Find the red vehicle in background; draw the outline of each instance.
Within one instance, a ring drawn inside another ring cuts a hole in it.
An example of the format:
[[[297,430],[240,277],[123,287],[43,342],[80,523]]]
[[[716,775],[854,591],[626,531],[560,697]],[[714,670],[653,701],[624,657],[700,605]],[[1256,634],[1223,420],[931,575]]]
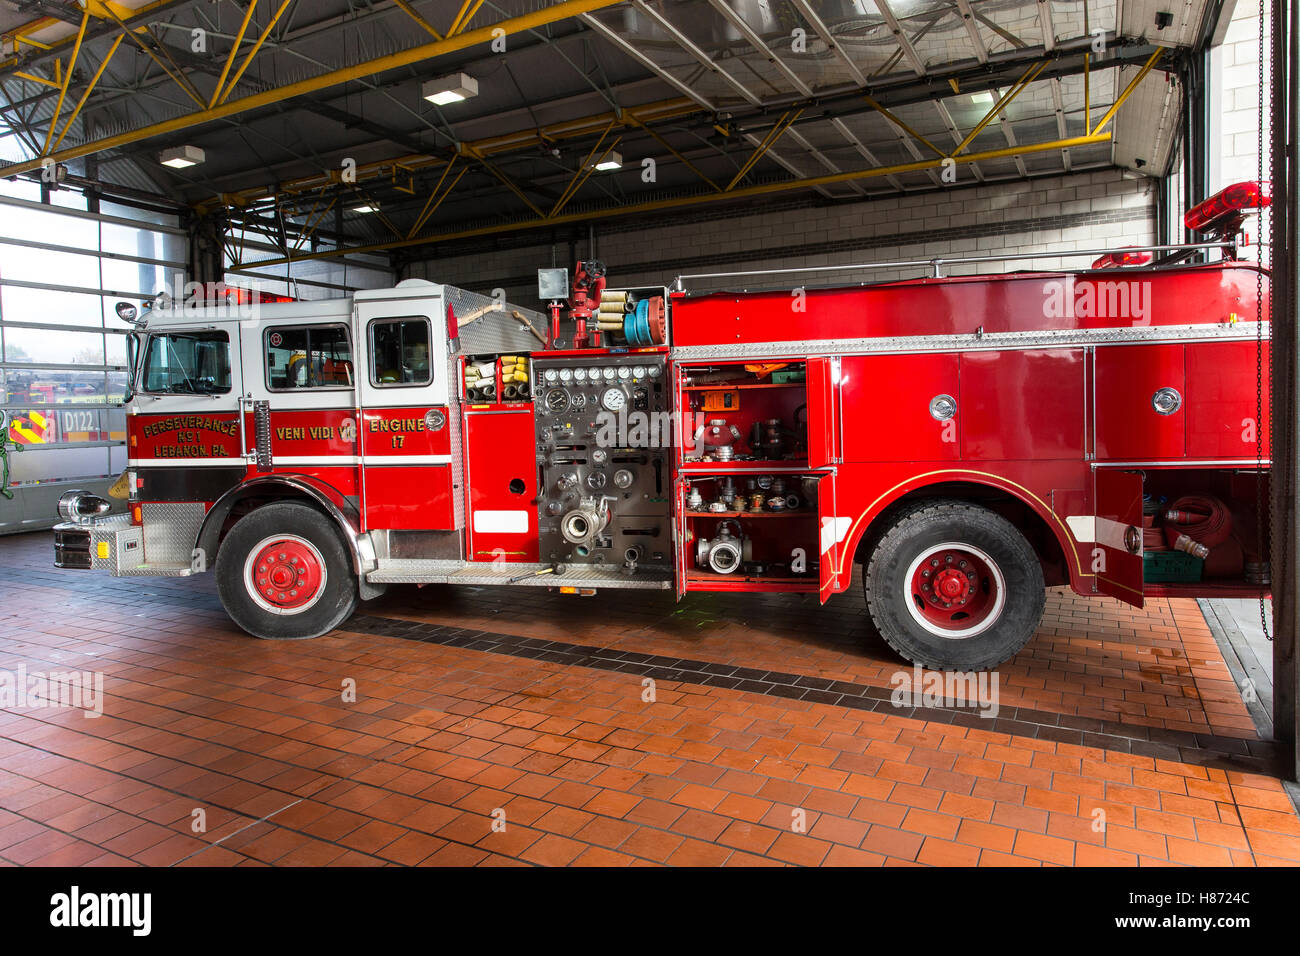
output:
[[[261,638],[309,638],[341,625],[357,605],[394,583],[494,584],[592,594],[601,588],[814,593],[823,601],[849,588],[860,564],[871,621],[887,642],[914,663],[962,671],[991,667],[1013,656],[1035,633],[1050,585],[1141,605],[1147,596],[1261,595],[1268,582],[1257,510],[1268,476],[1268,271],[1237,257],[1235,241],[1247,210],[1268,204],[1267,190],[1244,183],[1206,201],[1187,218],[1211,238],[1201,245],[1103,251],[1091,270],[942,277],[940,262],[876,263],[858,269],[925,267],[932,276],[841,288],[691,293],[683,276],[670,288],[609,289],[600,262],[539,275],[546,315],[418,279],[341,301],[263,305],[251,319],[214,309],[148,313],[139,323],[129,416],[129,515],[106,515],[107,503],[75,492],[63,500],[55,563],[128,575],[216,572],[224,605],[239,626]],[[785,270],[798,281],[821,270]]]

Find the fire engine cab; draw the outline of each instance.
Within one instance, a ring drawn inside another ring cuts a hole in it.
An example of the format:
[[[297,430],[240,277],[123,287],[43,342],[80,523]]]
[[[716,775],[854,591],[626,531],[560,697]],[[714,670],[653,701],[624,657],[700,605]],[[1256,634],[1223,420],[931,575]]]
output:
[[[156,308],[136,318],[128,418],[127,514],[84,492],[65,495],[55,539],[56,565],[128,576],[215,573],[222,603],[239,627],[260,638],[313,638],[343,624],[358,604],[399,583],[545,587],[588,596],[601,589],[792,592],[828,598],[849,588],[860,564],[870,618],[882,637],[909,661],[958,671],[991,667],[1013,656],[1036,632],[1050,585],[1141,605],[1147,596],[1261,595],[1268,583],[1259,516],[1268,468],[1267,271],[1236,255],[1244,211],[1268,204],[1267,189],[1242,183],[1191,210],[1188,224],[1212,237],[1199,245],[1113,251],[1080,271],[941,276],[941,262],[864,265],[928,267],[928,277],[841,287],[693,293],[686,275],[669,287],[610,289],[601,262],[539,273],[544,314],[422,279],[333,301]],[[819,270],[789,270],[798,283]]]

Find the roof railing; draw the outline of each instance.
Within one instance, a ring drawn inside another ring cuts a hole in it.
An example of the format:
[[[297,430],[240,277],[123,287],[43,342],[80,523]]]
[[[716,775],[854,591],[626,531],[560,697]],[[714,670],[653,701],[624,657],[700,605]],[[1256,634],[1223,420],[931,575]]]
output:
[[[690,280],[804,274],[859,270],[871,270],[925,267],[931,269],[931,278],[944,278],[943,266],[954,264],[1020,261],[1040,259],[1094,258],[1118,251],[1114,247],[1101,249],[1053,251],[997,255],[982,255],[950,258],[945,257],[838,265],[677,275],[670,288],[674,292],[686,292],[685,281]],[[1204,249],[1235,249],[1238,243],[1217,240],[1174,245],[1124,246],[1123,252],[1181,253],[1172,257],[1173,262]],[[1126,270],[1119,268],[1096,271],[1110,273]],[[1153,265],[1170,264],[1168,260]]]

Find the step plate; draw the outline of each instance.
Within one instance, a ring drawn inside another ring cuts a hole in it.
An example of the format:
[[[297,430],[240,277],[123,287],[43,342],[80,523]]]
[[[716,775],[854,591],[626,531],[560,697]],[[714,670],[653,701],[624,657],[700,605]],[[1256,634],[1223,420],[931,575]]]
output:
[[[630,576],[614,566],[567,565],[562,573],[536,575],[532,573],[548,565],[517,563],[467,565],[458,561],[402,559],[382,559],[375,570],[368,573],[365,579],[372,584],[412,584],[445,583],[471,585],[502,585],[556,587],[564,586],[667,590],[673,587],[672,572],[662,569],[643,569]],[[510,579],[526,574],[530,576],[515,581]]]

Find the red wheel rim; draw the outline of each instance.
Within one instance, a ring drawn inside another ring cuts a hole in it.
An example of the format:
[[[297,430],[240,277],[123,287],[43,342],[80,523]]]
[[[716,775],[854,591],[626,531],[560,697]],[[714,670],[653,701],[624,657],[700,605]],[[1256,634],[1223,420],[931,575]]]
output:
[[[326,575],[322,557],[315,547],[303,539],[292,536],[283,536],[268,539],[252,551],[246,566],[246,584],[255,600],[266,609],[276,613],[289,614],[304,611],[318,600],[324,586]]]
[[[972,637],[985,630],[995,622],[1005,604],[1005,584],[998,565],[984,552],[969,545],[953,542],[929,548],[913,562],[908,573],[908,605],[914,619],[932,633],[954,638]]]

